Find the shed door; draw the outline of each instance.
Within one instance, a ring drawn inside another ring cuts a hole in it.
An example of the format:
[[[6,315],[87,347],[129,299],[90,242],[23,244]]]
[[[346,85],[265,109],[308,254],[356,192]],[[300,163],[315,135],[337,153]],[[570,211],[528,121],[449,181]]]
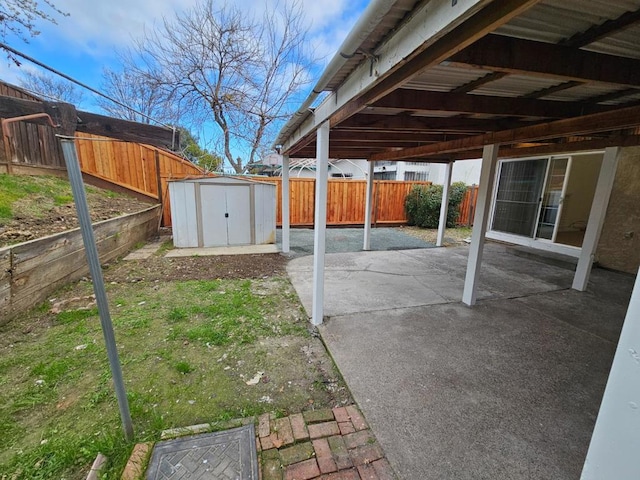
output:
[[[200,184],[200,204],[202,236],[202,246],[204,247],[228,245],[225,214],[227,211],[225,193],[225,187],[214,185],[210,185]]]
[[[250,186],[241,185],[212,185],[200,184],[201,215],[202,221],[202,247],[251,244]]]
[[[225,188],[227,211],[227,230],[228,234],[227,239],[229,245],[242,245],[251,243],[250,187],[245,185],[240,186],[226,186]]]

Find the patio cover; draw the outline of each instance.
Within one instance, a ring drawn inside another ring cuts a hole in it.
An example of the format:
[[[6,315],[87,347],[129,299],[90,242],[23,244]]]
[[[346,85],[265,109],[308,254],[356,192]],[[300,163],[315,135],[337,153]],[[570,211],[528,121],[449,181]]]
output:
[[[446,201],[451,162],[482,156],[483,165],[463,302],[474,305],[497,159],[605,149],[605,154],[573,286],[576,290],[585,290],[617,167],[619,147],[640,145],[640,0],[373,0],[320,78],[309,97],[280,132],[274,146],[284,155],[283,182],[283,250],[288,250],[288,208],[287,167],[289,158],[317,157],[315,261],[313,323],[322,323],[324,248],[327,158],[367,158],[370,162],[366,212],[369,216],[374,162],[402,160],[449,163],[444,195]],[[367,250],[370,222],[366,220],[364,246]],[[325,91],[324,100],[314,109],[314,100]],[[582,478],[612,478],[586,475]]]

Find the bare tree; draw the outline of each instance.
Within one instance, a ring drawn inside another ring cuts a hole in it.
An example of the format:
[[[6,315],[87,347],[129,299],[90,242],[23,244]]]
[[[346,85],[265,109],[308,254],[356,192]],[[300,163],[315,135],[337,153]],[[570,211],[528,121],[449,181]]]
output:
[[[2,0],[0,3],[0,37],[4,43],[7,39],[7,36],[14,35],[24,42],[28,43],[30,37],[34,37],[40,34],[36,27],[36,22],[42,20],[57,24],[54,15],[58,14],[64,16],[70,15],[58,9],[52,1],[48,0]],[[19,66],[20,62],[13,54],[7,51],[7,55],[9,59]]]
[[[79,106],[82,102],[84,98],[84,93],[73,84],[67,80],[43,73],[24,71],[20,79],[20,83],[22,87],[43,97],[48,100],[52,100],[64,102]]]
[[[275,10],[266,8],[267,13],[258,20],[229,3],[218,10],[213,0],[205,0],[189,11],[166,19],[152,32],[147,33],[138,45],[138,73],[144,75],[166,96],[171,96],[182,105],[182,109],[204,121],[213,120],[219,129],[223,156],[237,173],[242,173],[248,164],[255,162],[275,133],[276,123],[288,115],[292,98],[308,80],[308,61],[304,51],[306,33],[299,4],[281,4]],[[236,156],[238,149],[245,155],[244,159]]]
[[[97,103],[106,113],[112,116],[142,123],[150,123],[154,120],[163,122],[176,123],[178,118],[178,114],[171,101],[163,92],[154,85],[148,75],[141,75],[130,64],[131,59],[123,59],[123,67],[121,71],[115,71],[107,68],[103,70],[103,78],[101,88],[104,93],[124,105],[132,108],[127,108],[104,98],[98,98]]]

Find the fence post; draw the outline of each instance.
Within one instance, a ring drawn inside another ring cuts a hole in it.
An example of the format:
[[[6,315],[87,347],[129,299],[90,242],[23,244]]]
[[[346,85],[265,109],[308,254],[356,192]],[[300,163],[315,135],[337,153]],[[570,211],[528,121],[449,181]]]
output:
[[[7,169],[7,174],[11,174],[13,173],[12,164],[12,158],[11,149],[10,138],[7,134],[5,136],[3,132],[3,143],[5,154]]]
[[[162,189],[161,173],[160,168],[160,157],[159,152],[156,148],[154,151],[156,171],[156,175],[158,194],[158,199],[161,205],[162,210],[161,213],[161,223],[164,227],[164,214],[165,206]]]

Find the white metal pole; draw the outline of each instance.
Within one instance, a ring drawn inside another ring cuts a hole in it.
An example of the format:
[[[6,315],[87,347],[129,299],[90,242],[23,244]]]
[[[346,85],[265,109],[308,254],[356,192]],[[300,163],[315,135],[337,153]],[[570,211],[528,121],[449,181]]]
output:
[[[133,440],[134,432],[120,364],[117,349],[99,258],[92,227],[81,171],[79,164],[74,140],[61,138],[62,149],[75,203],[89,269],[91,276],[105,342],[123,427],[126,439],[129,441]]]
[[[584,291],[586,290],[599,239],[601,234],[614,181],[619,157],[620,148],[616,147],[610,147],[605,149],[604,156],[593,200],[591,209],[573,282],[572,288],[579,291]]]
[[[468,262],[463,294],[462,302],[469,306],[476,304],[477,285],[480,274],[484,243],[491,203],[491,195],[493,188],[499,145],[493,145],[486,145],[483,149],[483,155],[476,210],[475,212],[471,243],[469,250]]]
[[[367,251],[370,250],[371,224],[372,216],[373,193],[374,181],[374,166],[375,162],[369,161],[367,166],[366,193],[365,211],[364,234],[363,250]]]
[[[581,476],[581,480],[622,479],[640,479],[640,464],[638,457],[640,440],[640,272],[637,277],[608,379]]]
[[[289,171],[290,163],[288,154],[282,157],[282,181],[281,185],[282,205],[282,252],[287,254],[290,250],[290,182]]]
[[[453,162],[451,162],[446,165],[445,176],[443,184],[443,188],[441,206],[440,214],[437,237],[436,246],[441,247],[443,244],[447,221],[448,207],[452,174]]]
[[[327,201],[328,167],[329,135],[329,122],[325,122],[318,128],[317,135],[316,178],[314,236],[314,261],[313,286],[312,325],[320,325],[323,321],[325,252]]]

